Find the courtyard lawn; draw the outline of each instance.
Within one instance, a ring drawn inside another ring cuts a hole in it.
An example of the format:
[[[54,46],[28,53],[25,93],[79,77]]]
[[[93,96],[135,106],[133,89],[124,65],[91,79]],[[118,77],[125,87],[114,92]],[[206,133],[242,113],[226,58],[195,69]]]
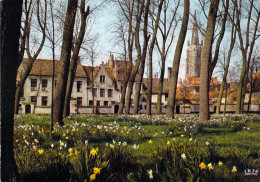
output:
[[[221,116],[213,115],[210,121],[204,124],[197,124],[198,115],[177,115],[174,120],[159,116],[148,117],[144,115],[132,116],[114,116],[74,115],[64,119],[65,127],[56,127],[52,133],[52,139],[50,139],[50,115],[17,115],[15,119],[14,142],[16,160],[22,180],[27,181],[58,181],[155,181],[247,181],[248,177],[243,171],[249,169],[255,170],[259,167],[260,135],[260,115],[252,114],[250,115],[233,115]]]

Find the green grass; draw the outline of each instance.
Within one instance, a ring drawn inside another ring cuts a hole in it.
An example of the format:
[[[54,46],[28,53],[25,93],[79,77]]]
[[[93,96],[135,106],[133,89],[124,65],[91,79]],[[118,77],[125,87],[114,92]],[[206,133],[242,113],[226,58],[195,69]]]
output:
[[[71,172],[73,167],[67,155],[69,154],[68,149],[72,148],[82,152],[87,150],[86,146],[92,148],[98,147],[101,153],[100,159],[96,159],[96,162],[107,161],[111,169],[104,167],[104,171],[107,170],[107,178],[122,180],[132,179],[136,181],[147,179],[147,171],[149,167],[155,171],[155,179],[162,180],[171,180],[173,176],[166,172],[174,169],[178,164],[181,171],[177,172],[173,172],[176,179],[189,180],[185,176],[194,179],[198,179],[201,173],[198,167],[198,162],[209,162],[217,166],[219,160],[227,163],[226,167],[239,166],[237,176],[232,173],[219,174],[224,172],[216,169],[215,173],[210,172],[202,178],[210,180],[212,179],[231,180],[236,179],[242,175],[244,168],[254,165],[255,162],[259,161],[260,141],[260,115],[253,115],[226,116],[226,117],[213,115],[209,123],[201,124],[196,123],[197,119],[197,115],[177,115],[175,120],[168,119],[162,116],[156,116],[151,118],[143,115],[131,117],[129,116],[106,116],[76,115],[68,117],[64,119],[65,125],[63,128],[57,127],[54,131],[52,140],[49,139],[50,115],[24,115],[15,117],[15,125],[14,140],[15,152],[19,170],[22,173],[23,179],[31,178],[35,179],[34,175],[40,174],[47,179],[51,174],[50,169],[55,167],[56,172],[60,174],[60,170],[70,171],[71,175],[64,176],[64,179],[76,180],[83,181],[91,176],[91,169],[85,168],[80,170],[87,170],[89,174],[82,176],[78,175],[83,171]],[[105,158],[110,156],[126,161],[121,165],[140,166],[132,168],[121,174],[112,170],[114,164],[111,159]],[[168,164],[164,161],[173,154],[175,159],[182,160],[180,157],[181,152],[186,152],[195,158],[190,159],[191,164],[182,163],[174,164]],[[37,150],[44,149],[44,158],[37,156]],[[61,142],[68,144],[65,149],[59,147]],[[58,152],[61,152],[63,157],[57,157]],[[165,156],[156,159],[157,152],[159,156]],[[125,156],[134,156],[132,160]],[[102,177],[97,177],[97,181],[103,179]],[[122,153],[118,156],[115,156],[117,152]],[[35,157],[36,160],[28,160]],[[83,167],[88,164],[82,163]],[[38,143],[34,142],[37,138]],[[46,173],[50,174],[45,176]]]

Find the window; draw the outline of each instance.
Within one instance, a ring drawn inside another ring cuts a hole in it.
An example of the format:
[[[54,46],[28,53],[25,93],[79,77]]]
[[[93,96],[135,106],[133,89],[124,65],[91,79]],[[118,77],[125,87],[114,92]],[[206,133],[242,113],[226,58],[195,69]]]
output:
[[[108,101],[104,101],[104,106],[108,106]]]
[[[35,91],[37,86],[37,79],[31,79],[31,91]]]
[[[37,104],[37,96],[31,96],[31,102],[34,102],[36,106]]]
[[[100,101],[98,100],[96,104],[98,105],[96,106],[100,106]]]
[[[48,101],[48,97],[46,96],[42,96],[42,106],[47,106]]]
[[[100,89],[100,97],[105,97],[105,89]]]
[[[77,97],[77,107],[80,106],[82,106],[82,97]]]
[[[233,97],[233,101],[236,101],[236,97]]]
[[[77,92],[82,92],[82,81],[77,81]]]
[[[168,98],[168,94],[165,94],[165,100],[166,102]]]
[[[42,79],[42,91],[45,91],[47,87],[48,83],[48,80],[46,79]]]
[[[89,100],[89,106],[92,106],[93,105],[93,101],[91,100]]]
[[[113,89],[108,89],[108,97],[113,97]]]
[[[142,110],[142,105],[139,105],[139,109]]]
[[[90,82],[91,83],[89,78],[87,78],[87,86],[90,86]]]
[[[100,77],[100,83],[105,83],[105,76],[103,75],[101,76]]]
[[[93,96],[96,97],[97,95],[97,89],[95,87],[93,90]]]

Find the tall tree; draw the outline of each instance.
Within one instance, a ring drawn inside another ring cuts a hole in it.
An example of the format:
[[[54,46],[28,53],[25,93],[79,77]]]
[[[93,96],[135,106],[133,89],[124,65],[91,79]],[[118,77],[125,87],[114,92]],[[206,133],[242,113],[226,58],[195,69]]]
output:
[[[14,117],[15,87],[16,89],[16,76],[18,65],[18,56],[19,40],[21,21],[22,8],[23,0],[4,0],[0,2],[0,22],[1,28],[0,37],[1,69],[0,73],[1,77],[1,104],[0,108],[1,114],[1,181],[10,181],[14,180],[18,173],[18,172],[14,157],[13,144]]]
[[[219,114],[220,112],[221,102],[223,94],[224,88],[226,83],[228,72],[229,67],[232,53],[235,43],[236,39],[236,31],[234,25],[232,27],[230,45],[228,53],[227,62],[224,69],[224,73],[220,89],[218,98],[217,105],[216,114]],[[233,16],[234,18],[234,14],[233,12]]]
[[[146,56],[150,35],[148,35],[148,17],[150,5],[150,0],[147,0],[144,11],[144,15],[143,32],[143,45],[141,49],[140,43],[140,39],[139,32],[137,33],[136,31],[135,36],[135,43],[137,51],[138,56],[140,59],[140,66],[138,72],[137,82],[135,92],[134,99],[134,103],[133,114],[138,114],[139,105],[140,93],[142,83],[143,79],[144,70],[145,64]]]
[[[152,79],[153,75],[152,68],[153,65],[152,64],[153,61],[152,60],[154,47],[156,42],[157,32],[159,26],[159,22],[161,14],[161,12],[164,0],[160,0],[157,12],[155,23],[155,25],[153,29],[153,33],[151,42],[149,48],[149,54],[148,52],[149,58],[148,57],[149,61],[149,79],[148,83],[149,83],[148,87],[147,102],[147,109],[146,113],[147,115],[151,115],[151,105],[152,87]]]
[[[174,38],[174,34],[179,21],[177,18],[178,13],[177,12],[179,8],[180,2],[180,0],[174,1],[175,3],[175,7],[173,11],[169,11],[170,7],[171,7],[170,2],[171,1],[167,0],[164,4],[163,13],[163,20],[162,18],[161,23],[159,26],[160,33],[162,38],[161,46],[159,45],[159,41],[157,37],[156,40],[156,45],[158,50],[160,54],[161,64],[161,69],[159,81],[158,90],[157,103],[156,110],[156,114],[161,114],[162,93],[163,89],[164,80],[165,68],[166,60],[170,49]],[[171,17],[169,21],[168,19],[169,15]],[[168,12],[172,12],[172,14],[168,15],[170,13]]]
[[[75,74],[77,69],[77,65],[80,60],[78,58],[79,52],[85,35],[87,20],[87,18],[90,13],[90,9],[89,5],[85,11],[85,0],[81,0],[80,11],[81,23],[80,27],[80,31],[77,38],[73,51],[73,54],[70,62],[68,79],[67,84],[65,99],[64,104],[64,117],[68,116],[70,113],[70,101],[73,85],[74,80],[75,78]]]
[[[19,62],[20,64],[19,69],[17,75],[16,94],[15,95],[15,105],[14,109],[16,114],[18,114],[19,108],[19,103],[22,92],[23,87],[26,80],[30,72],[34,62],[40,53],[44,45],[46,34],[45,30],[46,30],[47,7],[47,0],[44,0],[44,12],[40,12],[41,6],[41,1],[39,0],[36,1],[36,5],[33,2],[33,0],[28,1],[26,0],[24,1],[25,17],[25,27],[23,27],[23,31],[24,31],[21,37],[21,48],[19,52]],[[41,41],[37,50],[31,50],[30,48],[30,44],[31,38],[30,40],[32,26],[31,28],[33,14],[35,14],[37,19],[38,24],[40,28],[40,32],[42,33],[42,37]],[[24,55],[24,50],[26,51],[28,58],[29,59],[26,59],[22,60],[22,56]],[[33,11],[34,7],[31,7],[35,5],[36,7],[37,11],[35,12]],[[30,53],[33,51],[34,53],[35,54]],[[25,47],[23,47],[24,45],[25,43]]]
[[[125,99],[126,95],[127,87],[129,80],[129,76],[131,73],[133,63],[133,59],[134,39],[134,30],[133,32],[134,24],[134,12],[136,3],[135,0],[128,0],[126,1],[116,0],[117,3],[120,7],[120,11],[122,12],[123,16],[119,15],[118,20],[119,18],[118,29],[117,33],[119,34],[118,39],[119,39],[118,44],[122,43],[123,45],[122,46],[124,51],[123,56],[125,60],[124,68],[125,72],[123,75],[121,95],[119,107],[118,114],[122,114],[125,103]]]
[[[236,17],[232,19],[232,16],[229,15],[232,21],[235,26],[238,36],[242,58],[242,69],[239,82],[237,94],[236,103],[235,113],[238,114],[242,113],[244,104],[244,100],[246,88],[247,81],[247,76],[249,69],[253,51],[254,49],[256,39],[259,38],[259,26],[260,12],[257,8],[256,6],[257,2],[253,0],[246,1],[240,0],[241,1],[236,0],[232,0],[232,2],[235,8],[236,13]],[[246,19],[246,23],[245,30],[241,27],[242,16],[243,15],[245,15]]]
[[[138,54],[137,59],[131,71],[131,73],[129,77],[129,80],[127,88],[127,92],[125,104],[125,114],[129,114],[130,113],[131,99],[133,87],[136,75],[138,71],[140,65],[141,59],[141,54]],[[139,48],[138,42],[136,39],[140,40],[139,39],[140,28],[141,22],[144,6],[144,0],[137,3],[136,4],[136,12],[137,10],[136,19],[136,24],[134,29],[135,37],[135,44],[138,46],[135,46]],[[139,50],[140,51],[141,47]]]
[[[186,35],[188,25],[189,17],[189,10],[190,4],[189,0],[185,0],[184,2],[184,6],[183,17],[181,28],[179,35],[178,41],[176,46],[174,58],[173,63],[173,68],[172,73],[170,78],[169,97],[168,95],[167,107],[166,116],[172,118],[174,117],[174,112],[176,93],[177,85],[179,68],[180,60],[184,43]]]
[[[64,25],[63,36],[61,52],[60,60],[59,65],[60,63],[60,69],[57,75],[57,84],[55,90],[54,102],[53,109],[53,120],[54,124],[64,125],[63,118],[64,101],[65,97],[65,92],[67,84],[69,68],[71,53],[73,34],[75,19],[77,8],[78,0],[69,0],[67,5],[67,9],[66,14]]]
[[[209,118],[209,70],[209,66],[211,58],[211,54],[213,41],[215,27],[218,9],[219,4],[219,0],[212,0],[210,6],[208,16],[207,26],[205,36],[204,46],[202,50],[201,64],[200,75],[200,101],[199,118],[199,122],[204,123],[202,122],[206,122]]]

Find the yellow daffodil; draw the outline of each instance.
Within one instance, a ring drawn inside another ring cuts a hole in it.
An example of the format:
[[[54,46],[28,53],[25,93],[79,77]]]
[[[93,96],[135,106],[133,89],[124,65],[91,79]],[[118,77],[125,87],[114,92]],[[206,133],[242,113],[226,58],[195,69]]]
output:
[[[69,148],[68,151],[70,153],[74,152],[73,151],[73,148]]]
[[[149,140],[148,143],[151,144],[152,144],[152,140]]]
[[[23,135],[23,139],[27,138],[25,137],[27,136]]]
[[[159,153],[155,150],[154,149],[154,154],[157,155]]]
[[[113,130],[114,134],[116,131],[117,130]]]
[[[90,151],[90,155],[96,156],[95,155],[97,154],[97,152],[93,147]]]
[[[218,166],[222,166],[223,164],[220,160],[218,163]]]
[[[212,170],[213,168],[212,164],[210,163],[206,166],[210,169],[208,170]]]
[[[17,143],[20,141],[17,139],[16,142]]]
[[[124,133],[123,129],[122,131],[121,129],[121,133]]]
[[[63,154],[60,152],[58,152],[58,156],[61,156]]]
[[[71,156],[69,157],[73,156],[73,153],[69,153],[68,156]]]
[[[61,142],[60,144],[61,146],[65,146],[64,142]]]
[[[170,145],[170,143],[171,142],[167,141],[167,145]]]
[[[149,176],[150,179],[153,179],[153,174],[151,173],[153,173],[152,169],[148,170],[147,171],[147,172]]]
[[[64,132],[63,134],[64,138],[66,135]]]
[[[236,166],[233,166],[232,171],[233,173],[237,172],[237,170]]]
[[[207,168],[206,167],[205,163],[201,162],[199,166],[200,168],[201,169]]]
[[[66,141],[67,140],[70,138],[66,137]]]
[[[42,155],[43,153],[43,149],[39,149],[38,152],[39,155]]]
[[[182,134],[180,137],[184,137],[185,135]]]
[[[93,173],[96,174],[100,174],[100,172],[101,168],[98,168],[94,167],[93,169]]]
[[[96,174],[92,174],[91,176],[90,174],[90,181],[91,181],[95,180],[96,176]]]
[[[189,141],[192,142],[192,138],[189,138]]]
[[[95,150],[96,150],[97,153],[99,150],[97,146]]]
[[[78,154],[78,152],[75,148],[74,154],[77,156]]]

